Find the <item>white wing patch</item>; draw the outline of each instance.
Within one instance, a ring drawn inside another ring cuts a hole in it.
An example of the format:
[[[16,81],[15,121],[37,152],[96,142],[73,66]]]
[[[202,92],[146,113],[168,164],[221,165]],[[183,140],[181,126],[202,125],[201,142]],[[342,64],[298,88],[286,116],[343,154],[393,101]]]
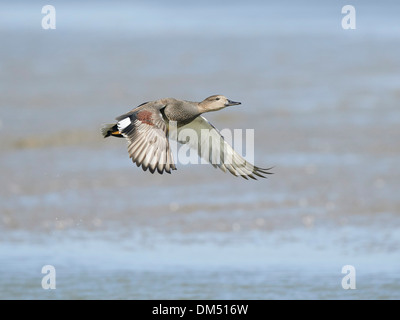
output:
[[[117,126],[120,132],[130,125],[131,124],[131,120],[130,117],[126,117],[128,118],[125,118],[121,120],[117,123]]]

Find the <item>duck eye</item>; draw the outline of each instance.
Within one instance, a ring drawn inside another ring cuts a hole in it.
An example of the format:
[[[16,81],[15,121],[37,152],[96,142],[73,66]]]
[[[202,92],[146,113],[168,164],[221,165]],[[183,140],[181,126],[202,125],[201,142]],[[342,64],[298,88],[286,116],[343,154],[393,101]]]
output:
[[[219,98],[214,99],[217,100],[217,101],[221,99]]]

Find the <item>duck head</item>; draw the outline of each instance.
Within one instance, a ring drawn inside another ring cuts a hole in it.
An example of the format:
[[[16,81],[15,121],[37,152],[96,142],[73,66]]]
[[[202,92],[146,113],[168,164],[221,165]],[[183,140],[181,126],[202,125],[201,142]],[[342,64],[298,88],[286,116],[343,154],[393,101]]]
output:
[[[229,106],[238,105],[242,104],[240,103],[242,102],[236,102],[229,99],[222,95],[214,95],[205,99],[201,102],[199,104],[199,108],[201,112],[202,113],[207,112],[216,111],[220,110]]]

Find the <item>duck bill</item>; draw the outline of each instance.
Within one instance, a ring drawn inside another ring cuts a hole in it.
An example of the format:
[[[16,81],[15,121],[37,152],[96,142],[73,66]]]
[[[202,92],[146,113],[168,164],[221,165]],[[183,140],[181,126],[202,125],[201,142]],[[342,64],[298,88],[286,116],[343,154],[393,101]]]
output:
[[[239,105],[242,103],[240,102],[236,102],[228,99],[226,103],[224,104],[227,106]]]

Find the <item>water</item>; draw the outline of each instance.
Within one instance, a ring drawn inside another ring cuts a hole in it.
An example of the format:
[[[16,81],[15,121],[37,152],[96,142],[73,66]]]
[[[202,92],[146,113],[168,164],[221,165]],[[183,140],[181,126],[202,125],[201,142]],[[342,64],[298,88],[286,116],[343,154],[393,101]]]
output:
[[[287,2],[278,5],[262,2],[221,4],[217,6],[210,2],[192,5],[177,1],[169,4],[103,4],[53,3],[57,10],[57,30],[41,30],[41,6],[29,3],[1,5],[0,34],[0,146],[0,299],[398,299],[400,295],[400,202],[399,198],[400,114],[398,103],[400,96],[400,35],[397,21],[400,5],[388,1],[377,7],[371,2],[353,3],[357,10],[357,30],[341,29],[341,4],[325,5],[310,1],[304,6]],[[205,116],[218,128],[255,129],[255,163],[262,167],[274,166],[274,175],[267,180],[248,181],[220,172],[208,165],[181,165],[170,175],[152,175],[131,164],[123,139],[102,139],[99,127],[142,102],[165,97],[199,100],[216,93],[223,94],[243,105]],[[356,290],[344,290],[341,285],[344,265],[354,265],[356,272]],[[42,290],[43,265],[53,265],[56,270],[56,290]]]

